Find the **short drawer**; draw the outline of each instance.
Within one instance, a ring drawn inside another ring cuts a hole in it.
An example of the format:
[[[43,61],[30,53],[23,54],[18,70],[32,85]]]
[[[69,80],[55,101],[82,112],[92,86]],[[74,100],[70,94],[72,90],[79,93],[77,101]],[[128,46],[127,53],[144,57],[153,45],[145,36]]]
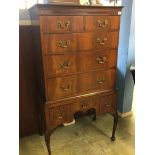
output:
[[[79,58],[78,64],[78,68],[80,71],[84,71],[100,69],[106,69],[116,67],[117,63],[117,51],[115,50],[109,50],[105,51],[101,51],[89,52],[84,52],[80,53]]]
[[[78,102],[71,104],[71,110],[73,114],[80,111],[83,112],[84,112],[90,109],[98,109],[97,104],[98,103],[93,102],[92,98],[87,98],[89,99],[84,99]]]
[[[41,27],[41,32],[44,33],[62,33],[75,32],[79,32],[83,31],[84,25],[83,20],[83,16],[42,16],[40,17]]]
[[[58,77],[47,79],[47,90],[48,100],[59,99],[63,98],[68,97],[74,96],[77,92],[77,75],[74,75],[70,76]]]
[[[99,98],[99,111],[100,113],[109,112],[115,112],[116,110],[116,104],[117,106],[116,102],[117,102],[116,94],[112,94],[112,95],[103,96]]]
[[[119,30],[120,16],[86,16],[85,19],[86,22],[85,27],[86,31],[90,31],[103,30],[101,31],[108,30]]]
[[[77,58],[76,54],[68,54],[64,55],[58,55],[46,56],[45,59],[46,71],[47,77],[50,77],[54,75],[64,74],[77,72]]]
[[[49,121],[50,125],[54,125],[52,126],[58,125],[63,123],[67,123],[71,121],[72,119],[71,112],[71,108],[69,103],[68,105],[64,105],[51,108],[48,108],[49,118],[48,123]]]

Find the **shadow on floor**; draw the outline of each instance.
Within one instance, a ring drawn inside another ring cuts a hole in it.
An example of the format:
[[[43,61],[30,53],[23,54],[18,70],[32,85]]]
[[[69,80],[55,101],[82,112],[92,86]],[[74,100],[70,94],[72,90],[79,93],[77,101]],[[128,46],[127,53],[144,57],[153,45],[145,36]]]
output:
[[[115,143],[110,140],[112,130],[112,126],[113,120],[111,115],[105,114],[107,115],[98,116],[96,121],[92,121],[92,117],[84,117],[76,120],[76,123],[72,125],[65,127],[60,127],[52,134],[51,139],[51,145],[52,155],[134,155],[134,115],[126,117],[127,118],[119,118],[118,126],[116,132],[116,139]],[[25,137],[20,139],[20,146],[19,152],[20,150],[20,155],[48,155],[46,148],[45,142],[44,141],[44,137],[36,134],[31,136]]]

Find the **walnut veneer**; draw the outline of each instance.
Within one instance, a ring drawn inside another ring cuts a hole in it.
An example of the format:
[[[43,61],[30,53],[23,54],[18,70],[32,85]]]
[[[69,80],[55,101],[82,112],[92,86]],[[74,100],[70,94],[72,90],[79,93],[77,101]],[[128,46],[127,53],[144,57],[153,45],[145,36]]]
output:
[[[64,123],[68,123],[73,121],[75,113],[80,112],[87,112],[88,110],[92,110],[94,115],[94,119],[96,119],[96,115],[107,113],[111,113],[114,117],[114,123],[112,135],[112,140],[115,140],[115,131],[117,123],[117,105],[116,100],[117,97],[115,88],[116,84],[116,76],[117,54],[119,35],[120,16],[122,7],[85,6],[75,5],[61,5],[47,4],[45,5],[36,5],[30,9],[33,28],[34,43],[36,48],[35,52],[35,58],[36,68],[35,70],[37,83],[38,83],[36,92],[38,97],[38,106],[40,110],[39,115],[42,131],[45,135],[45,139],[49,155],[51,155],[50,144],[50,135],[56,128]]]

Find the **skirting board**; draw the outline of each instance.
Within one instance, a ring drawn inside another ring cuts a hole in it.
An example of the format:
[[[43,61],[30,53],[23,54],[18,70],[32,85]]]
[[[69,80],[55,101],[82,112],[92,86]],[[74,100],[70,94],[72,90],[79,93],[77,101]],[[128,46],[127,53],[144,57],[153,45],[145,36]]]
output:
[[[19,20],[19,25],[22,26],[27,25],[31,25],[31,20]]]
[[[128,111],[130,112],[122,113],[118,112],[118,115],[122,118],[132,115],[134,113],[132,111]]]

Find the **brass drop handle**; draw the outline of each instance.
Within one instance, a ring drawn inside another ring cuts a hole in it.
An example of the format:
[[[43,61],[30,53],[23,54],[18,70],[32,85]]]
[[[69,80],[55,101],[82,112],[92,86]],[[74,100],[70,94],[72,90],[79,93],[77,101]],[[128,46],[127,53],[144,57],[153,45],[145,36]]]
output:
[[[58,21],[57,24],[61,30],[62,29],[64,28],[64,27],[61,21]]]
[[[62,119],[64,117],[60,116],[57,116],[57,119]]]
[[[97,40],[98,44],[103,45],[105,44],[105,40],[106,42],[107,40],[106,36],[103,40],[99,38],[97,38]]]
[[[87,106],[85,105],[82,106],[83,109],[87,109]]]
[[[105,100],[105,105],[106,107],[110,107],[112,103],[112,101],[108,100],[106,102]]]
[[[62,111],[61,115],[55,117],[58,119],[63,119],[63,113]]]
[[[97,83],[100,84],[104,83],[105,79],[103,76],[100,80],[97,80]]]
[[[71,89],[71,84],[67,84],[67,86],[62,85],[61,87],[63,91],[70,91]]]
[[[65,24],[66,28],[69,28],[70,22],[71,21],[67,21]]]
[[[87,109],[88,103],[85,103],[85,102],[81,104],[82,109]]]
[[[108,20],[106,18],[104,21],[98,20],[97,23],[98,21],[98,26],[101,28],[105,28],[108,24]]]
[[[57,24],[60,29],[64,29],[64,28],[68,29],[70,24],[70,21],[68,21],[64,23],[60,21],[58,21]]]
[[[71,44],[70,40],[64,41],[60,40],[58,43],[59,47],[63,48],[67,48],[69,44],[70,45]]]
[[[71,65],[71,61],[67,60],[67,61],[62,62],[64,63],[60,63],[60,67],[63,69],[65,69],[69,68],[69,65]]]
[[[97,57],[96,60],[98,63],[98,64],[102,64],[106,62],[106,57]]]

